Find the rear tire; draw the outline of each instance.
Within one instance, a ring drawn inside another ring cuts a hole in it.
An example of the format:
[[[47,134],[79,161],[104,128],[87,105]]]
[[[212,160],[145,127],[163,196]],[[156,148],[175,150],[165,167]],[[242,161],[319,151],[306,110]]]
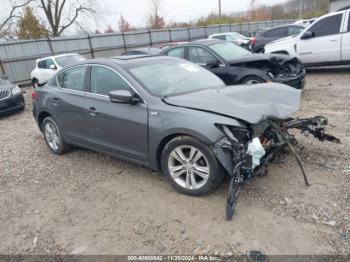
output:
[[[161,159],[161,165],[162,171],[169,183],[178,191],[183,194],[194,196],[201,196],[209,193],[216,189],[221,184],[224,174],[223,170],[211,149],[207,145],[195,138],[188,136],[179,136],[167,143],[162,152]]]
[[[56,123],[51,117],[46,117],[43,121],[42,128],[44,136],[45,141],[47,145],[51,151],[52,152],[57,155],[61,155],[64,154],[70,150],[72,148],[67,144],[65,143],[62,136],[57,124]]]

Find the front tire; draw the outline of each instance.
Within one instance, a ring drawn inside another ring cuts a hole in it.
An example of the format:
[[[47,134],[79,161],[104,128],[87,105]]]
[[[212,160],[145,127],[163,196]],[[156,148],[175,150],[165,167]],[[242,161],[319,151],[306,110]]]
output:
[[[186,136],[181,136],[173,139],[164,147],[161,157],[161,166],[164,174],[171,185],[179,192],[187,195],[196,196],[204,195],[210,193],[218,187],[222,181],[223,177],[223,171],[211,149],[207,145],[192,137]]]
[[[57,155],[61,155],[69,151],[70,150],[70,146],[64,142],[60,131],[57,124],[56,123],[51,117],[46,117],[43,122],[42,127],[43,132],[45,141],[47,145],[52,152]]]
[[[246,85],[253,85],[262,83],[266,82],[264,80],[256,76],[251,76],[244,78],[241,83],[241,84]]]

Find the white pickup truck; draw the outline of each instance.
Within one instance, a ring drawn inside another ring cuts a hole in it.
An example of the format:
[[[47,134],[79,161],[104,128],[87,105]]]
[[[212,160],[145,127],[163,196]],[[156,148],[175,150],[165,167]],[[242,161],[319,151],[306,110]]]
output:
[[[274,53],[294,55],[302,61],[304,65],[309,66],[338,65],[350,64],[350,9],[346,10],[327,14],[319,18],[308,27],[304,31],[298,35],[285,38],[270,43],[265,46],[265,53]]]

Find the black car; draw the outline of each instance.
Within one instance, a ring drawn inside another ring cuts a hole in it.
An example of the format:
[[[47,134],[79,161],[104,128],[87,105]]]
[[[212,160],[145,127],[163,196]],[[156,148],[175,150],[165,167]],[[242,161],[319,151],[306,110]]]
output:
[[[160,54],[163,55],[177,57],[185,59],[202,66],[215,74],[223,80],[226,85],[247,84],[249,85],[254,84],[270,82],[284,83],[298,89],[304,89],[305,70],[301,62],[296,58],[288,55],[264,54],[254,54],[249,51],[234,44],[226,41],[210,39],[211,40],[203,40],[179,46],[166,49]]]
[[[300,34],[305,28],[305,26],[303,25],[298,25],[292,24],[294,25],[287,25],[276,27],[258,32],[256,37],[252,39],[252,51],[256,53],[263,53],[265,45],[276,40],[286,37]]]
[[[25,103],[22,91],[21,90],[17,85],[15,85],[8,81],[6,76],[2,76],[1,78],[0,76],[0,116],[6,115],[15,112],[19,111],[23,111],[25,107]]]

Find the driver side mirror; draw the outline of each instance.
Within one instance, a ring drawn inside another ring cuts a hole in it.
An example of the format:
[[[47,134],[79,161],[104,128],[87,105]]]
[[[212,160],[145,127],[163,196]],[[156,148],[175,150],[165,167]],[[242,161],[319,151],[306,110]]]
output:
[[[3,78],[1,79],[8,80],[8,76],[6,75],[4,75],[0,77]]]
[[[138,96],[138,95],[133,93],[128,90],[116,90],[108,93],[110,98],[110,101],[114,103],[128,104],[135,105],[141,102],[141,100]]]
[[[315,37],[315,33],[310,31],[306,31],[301,37],[302,40],[309,39]]]
[[[50,66],[51,71],[52,70],[57,70],[57,69],[56,65],[52,64]]]
[[[211,68],[215,68],[219,67],[220,63],[219,60],[209,60],[206,65],[207,66]]]

